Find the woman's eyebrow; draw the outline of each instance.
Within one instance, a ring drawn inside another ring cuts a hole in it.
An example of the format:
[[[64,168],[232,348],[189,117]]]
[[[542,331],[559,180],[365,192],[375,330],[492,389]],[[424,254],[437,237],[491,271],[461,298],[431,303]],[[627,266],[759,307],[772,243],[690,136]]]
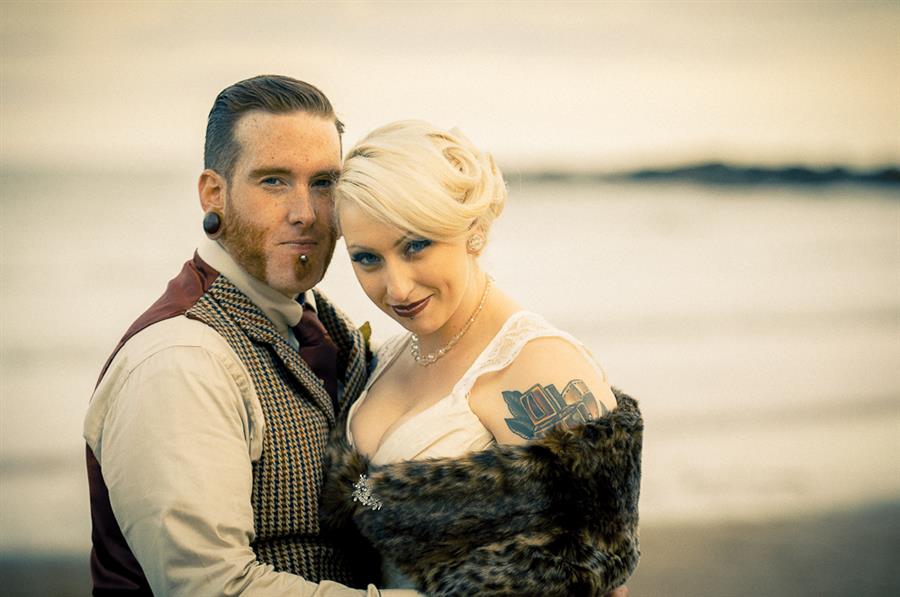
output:
[[[367,246],[355,243],[350,245],[347,245],[347,249],[360,249],[372,252],[377,252],[377,251]],[[403,235],[397,240],[392,244],[392,248],[397,247],[405,241],[413,239],[414,237],[407,235]]]

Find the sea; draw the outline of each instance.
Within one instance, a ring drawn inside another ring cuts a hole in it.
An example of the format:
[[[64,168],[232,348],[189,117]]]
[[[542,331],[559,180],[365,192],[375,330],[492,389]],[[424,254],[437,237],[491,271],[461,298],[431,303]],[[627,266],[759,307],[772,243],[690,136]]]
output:
[[[497,283],[527,307],[583,340],[608,373],[611,383],[639,400],[645,420],[641,517],[643,525],[769,520],[778,516],[839,511],[875,503],[900,503],[900,193],[897,186],[847,183],[718,185],[664,181],[537,180],[508,171],[510,197],[481,262]],[[87,553],[90,528],[82,422],[98,372],[123,331],[158,295],[194,249],[201,234],[195,173],[176,171],[56,171],[38,169],[3,172],[0,227],[0,553]],[[377,341],[400,331],[400,327],[372,306],[358,287],[341,242],[322,287],[359,324],[369,320]]]

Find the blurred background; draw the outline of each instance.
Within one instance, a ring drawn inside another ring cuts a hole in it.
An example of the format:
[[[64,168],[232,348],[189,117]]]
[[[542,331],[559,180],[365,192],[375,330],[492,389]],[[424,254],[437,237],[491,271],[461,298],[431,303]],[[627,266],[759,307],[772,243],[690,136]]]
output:
[[[272,2],[5,2],[0,5],[0,583],[6,595],[87,595],[90,525],[80,426],[97,374],[124,329],[158,296],[200,239],[201,212],[196,195],[206,115],[217,92],[233,82],[260,73],[283,73],[312,82],[326,91],[346,125],[345,149],[378,124],[413,117],[460,128],[477,144],[492,151],[506,175],[511,196],[483,261],[496,280],[526,305],[585,341],[617,385],[640,399],[646,422],[641,510],[643,559],[630,584],[633,595],[900,595],[895,555],[900,547],[900,91],[900,2],[390,2],[294,3]],[[340,243],[323,287],[358,322],[371,321],[378,340],[400,329],[366,302]]]

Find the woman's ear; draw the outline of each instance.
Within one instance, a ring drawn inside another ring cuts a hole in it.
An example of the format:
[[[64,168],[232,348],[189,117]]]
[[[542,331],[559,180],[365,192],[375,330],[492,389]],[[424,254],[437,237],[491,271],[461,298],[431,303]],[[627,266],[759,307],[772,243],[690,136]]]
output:
[[[474,227],[469,230],[466,240],[466,248],[468,253],[475,256],[480,255],[486,244],[486,236],[480,227]]]

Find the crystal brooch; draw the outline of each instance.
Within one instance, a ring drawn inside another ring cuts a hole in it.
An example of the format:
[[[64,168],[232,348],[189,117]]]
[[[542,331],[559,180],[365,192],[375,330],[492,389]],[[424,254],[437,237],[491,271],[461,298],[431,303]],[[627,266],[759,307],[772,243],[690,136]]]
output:
[[[354,501],[358,501],[364,506],[374,510],[380,510],[383,504],[380,500],[373,496],[371,485],[367,476],[361,473],[358,481],[353,485],[354,489],[352,495]]]

